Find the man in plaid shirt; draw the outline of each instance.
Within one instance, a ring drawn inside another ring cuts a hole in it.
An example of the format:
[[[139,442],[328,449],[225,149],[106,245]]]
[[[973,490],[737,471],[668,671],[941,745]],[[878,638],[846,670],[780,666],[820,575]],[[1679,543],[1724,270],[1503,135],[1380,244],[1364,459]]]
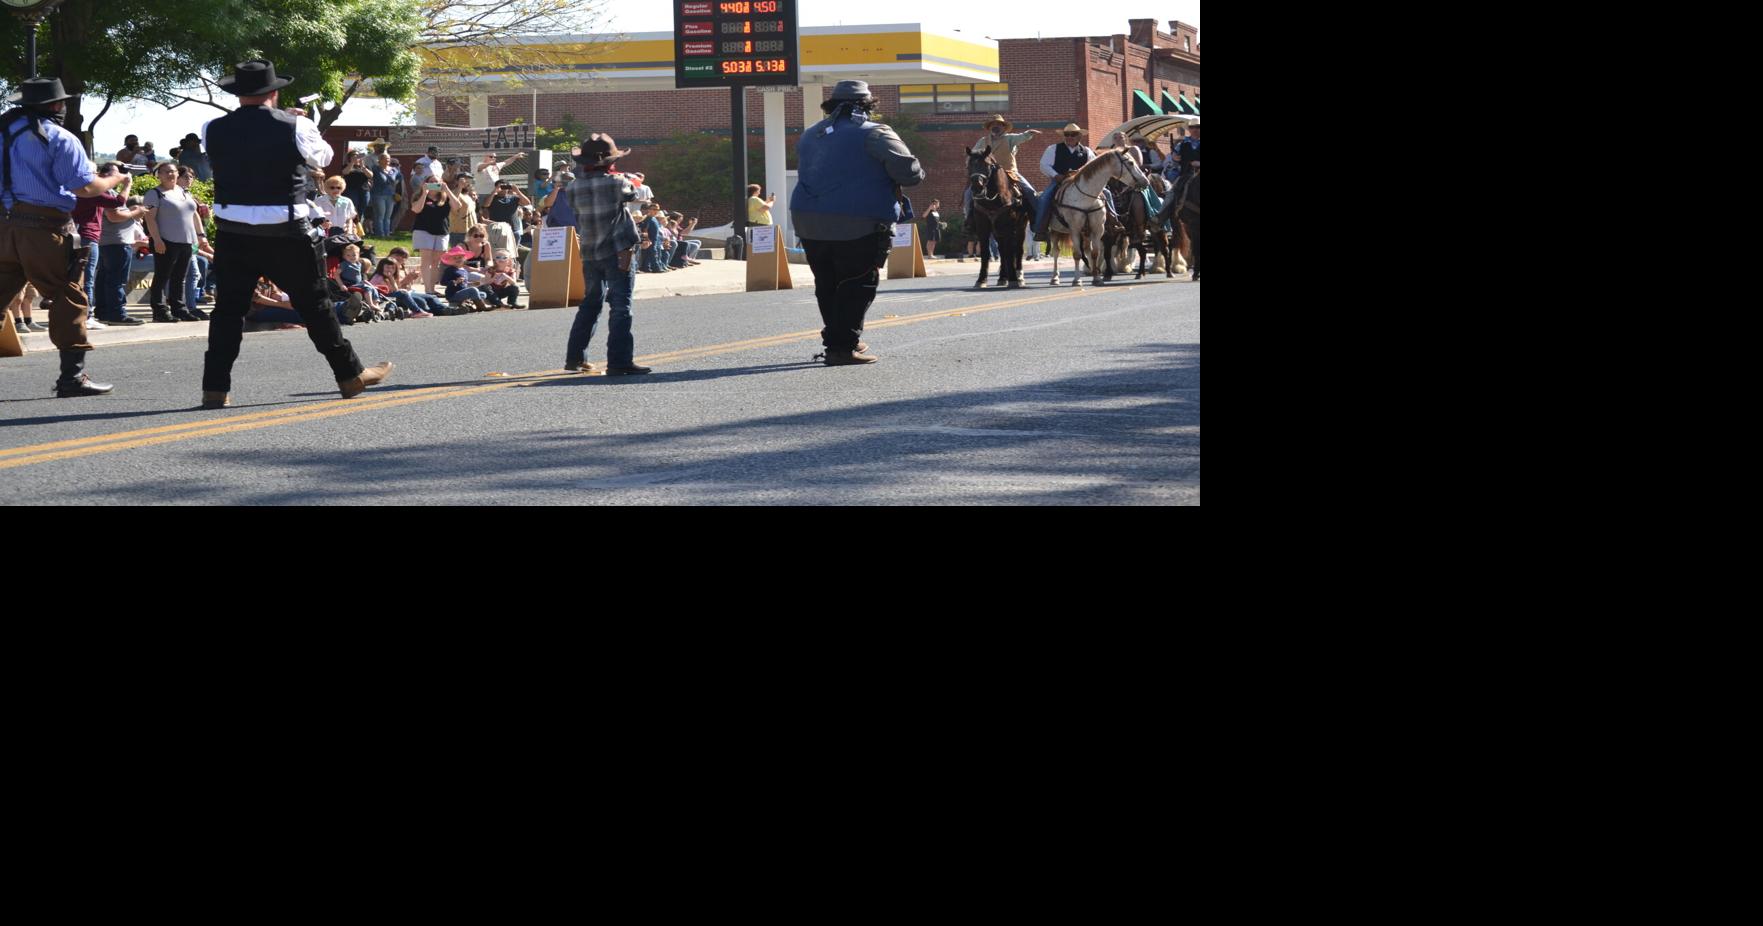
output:
[[[565,371],[591,373],[595,369],[584,358],[604,305],[610,303],[607,376],[648,374],[651,368],[635,366],[631,311],[636,269],[632,255],[641,238],[626,206],[637,196],[637,188],[615,169],[615,160],[631,152],[618,149],[612,136],[596,133],[584,144],[576,158],[582,170],[567,192],[575,215],[586,290],[567,343]]]

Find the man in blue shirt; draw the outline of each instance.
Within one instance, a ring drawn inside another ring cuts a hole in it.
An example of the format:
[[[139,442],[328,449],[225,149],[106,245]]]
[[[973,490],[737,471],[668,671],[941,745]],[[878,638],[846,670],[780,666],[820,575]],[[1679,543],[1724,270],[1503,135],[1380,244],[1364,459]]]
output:
[[[876,103],[865,80],[840,81],[822,107],[828,118],[806,129],[798,146],[799,161],[798,184],[790,200],[791,216],[815,279],[815,293],[823,321],[824,363],[828,366],[869,364],[878,360],[861,340],[866,313],[874,301],[879,283],[879,269],[886,264],[891,249],[894,223],[903,217],[899,205],[900,187],[919,185],[927,176],[920,163],[892,129],[868,118]]]
[[[92,382],[83,371],[85,354],[92,349],[85,324],[89,309],[83,286],[86,253],[70,215],[79,198],[106,194],[129,176],[123,171],[100,179],[77,137],[62,127],[68,98],[58,78],[35,78],[25,81],[8,102],[19,105],[0,116],[0,306],[13,301],[28,281],[49,299],[50,337],[60,352],[61,374],[54,388],[58,398],[109,394],[113,386]]]

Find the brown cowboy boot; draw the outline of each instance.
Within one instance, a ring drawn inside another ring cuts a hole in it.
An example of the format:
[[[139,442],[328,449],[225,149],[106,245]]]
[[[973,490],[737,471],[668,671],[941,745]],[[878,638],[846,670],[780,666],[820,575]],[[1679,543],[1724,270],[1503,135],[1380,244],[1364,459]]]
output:
[[[360,375],[348,380],[339,380],[340,391],[343,398],[352,398],[360,394],[370,387],[387,380],[395,366],[389,362],[383,362],[370,367],[365,368]]]
[[[225,408],[231,405],[228,392],[204,391],[201,405],[202,409],[209,410]]]

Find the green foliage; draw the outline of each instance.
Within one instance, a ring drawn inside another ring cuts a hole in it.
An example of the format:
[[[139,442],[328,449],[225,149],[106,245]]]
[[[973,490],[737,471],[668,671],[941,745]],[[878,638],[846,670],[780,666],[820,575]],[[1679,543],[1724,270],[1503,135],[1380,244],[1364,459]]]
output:
[[[705,132],[680,132],[644,154],[645,181],[655,192],[656,200],[666,208],[690,216],[705,214],[722,215],[734,207],[732,148],[728,138]],[[749,141],[750,178],[763,185],[764,171],[762,145]]]
[[[561,126],[553,128],[538,127],[535,131],[535,140],[538,148],[558,152],[568,153],[591,133],[571,116],[567,114],[563,117]]]
[[[70,93],[115,100],[144,99],[170,106],[211,98],[221,109],[232,110],[236,99],[207,83],[230,74],[234,62],[266,56],[296,81],[282,92],[285,100],[320,92],[328,106],[321,114],[321,123],[334,119],[346,94],[362,89],[357,80],[371,80],[378,96],[407,101],[415,97],[422,66],[416,50],[424,23],[421,7],[359,0],[208,0],[185,4],[138,4],[77,0],[64,0],[39,38],[41,72],[62,78]],[[8,29],[0,38],[0,52],[17,61],[13,48],[22,49],[22,30]],[[80,121],[97,116],[96,101],[81,107]]]
[[[921,164],[929,175],[936,173],[933,154],[936,149],[920,130],[918,121],[910,115],[898,114],[876,114],[871,117],[878,122],[890,126],[899,137],[909,151],[919,158]]]
[[[134,176],[127,194],[130,198],[144,196],[146,192],[160,188],[156,175],[150,174]],[[213,182],[197,180],[192,183],[189,191],[200,204],[213,206]],[[215,226],[212,214],[205,221],[205,233],[212,239],[215,235]],[[120,187],[116,192],[121,193]]]
[[[939,245],[943,253],[950,254],[958,254],[965,253],[965,240],[967,236],[967,231],[965,227],[965,217],[960,214],[945,213],[945,227]]]

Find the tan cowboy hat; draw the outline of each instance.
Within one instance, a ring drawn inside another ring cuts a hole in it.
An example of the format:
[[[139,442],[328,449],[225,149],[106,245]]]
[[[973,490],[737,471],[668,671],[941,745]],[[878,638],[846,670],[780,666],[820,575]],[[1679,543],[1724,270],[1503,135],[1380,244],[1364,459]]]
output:
[[[1001,124],[1005,127],[1005,131],[1009,132],[1014,130],[1014,126],[1012,122],[1001,115],[994,115],[981,127],[988,130],[993,124]]]
[[[1061,130],[1061,134],[1072,133],[1087,134],[1086,130],[1080,127],[1075,123],[1070,123]]]

